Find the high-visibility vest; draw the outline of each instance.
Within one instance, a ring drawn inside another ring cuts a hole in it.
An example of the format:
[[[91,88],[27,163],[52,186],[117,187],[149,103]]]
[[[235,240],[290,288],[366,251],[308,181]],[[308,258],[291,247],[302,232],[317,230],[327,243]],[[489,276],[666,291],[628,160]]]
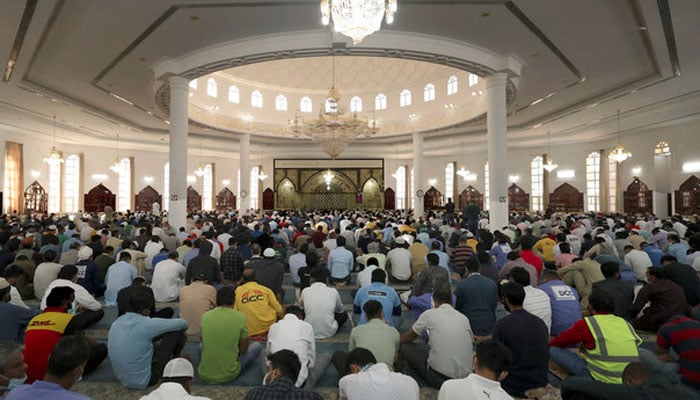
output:
[[[621,384],[623,369],[631,362],[639,362],[638,346],[643,342],[633,328],[626,320],[611,314],[602,314],[584,318],[595,341],[595,348],[586,352],[585,356],[591,376],[598,381],[608,383]]]

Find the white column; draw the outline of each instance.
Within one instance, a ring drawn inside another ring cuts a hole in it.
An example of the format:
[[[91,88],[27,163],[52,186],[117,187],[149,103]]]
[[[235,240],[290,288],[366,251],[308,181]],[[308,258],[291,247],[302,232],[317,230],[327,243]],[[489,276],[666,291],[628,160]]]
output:
[[[249,166],[250,150],[250,133],[244,133],[240,140],[240,167],[239,165],[240,173],[240,186],[241,194],[238,200],[238,209],[240,214],[250,207],[249,203],[251,194],[250,193],[250,170]]]
[[[418,133],[413,133],[413,148],[414,170],[414,188],[412,188],[415,199],[414,217],[419,218],[423,216],[424,210],[424,200],[423,195],[425,191],[423,172],[423,137]],[[418,196],[418,191],[421,191],[421,196]],[[407,176],[411,173],[407,169]],[[410,198],[406,200],[410,202]]]
[[[170,194],[168,215],[170,225],[177,229],[186,226],[187,204],[187,165],[188,115],[188,105],[189,97],[188,80],[178,76],[169,77],[170,89],[170,108],[169,175]]]
[[[508,182],[507,151],[506,91],[506,73],[494,73],[486,79],[487,95],[487,145],[489,168],[489,178],[490,192],[489,205],[490,225],[492,230],[500,229],[509,224],[507,189]]]

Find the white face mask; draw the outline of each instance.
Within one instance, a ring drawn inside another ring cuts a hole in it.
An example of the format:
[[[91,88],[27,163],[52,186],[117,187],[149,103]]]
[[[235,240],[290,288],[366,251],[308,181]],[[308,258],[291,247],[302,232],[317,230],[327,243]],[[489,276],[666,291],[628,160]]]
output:
[[[267,386],[268,384],[268,378],[270,374],[270,372],[267,372],[264,376],[262,382],[262,386]]]
[[[26,372],[25,375],[21,378],[16,378],[10,379],[4,376],[5,375],[0,375],[1,378],[8,380],[8,384],[7,387],[0,387],[0,390],[4,390],[8,392],[13,390],[16,387],[22,385],[26,381],[27,377]]]

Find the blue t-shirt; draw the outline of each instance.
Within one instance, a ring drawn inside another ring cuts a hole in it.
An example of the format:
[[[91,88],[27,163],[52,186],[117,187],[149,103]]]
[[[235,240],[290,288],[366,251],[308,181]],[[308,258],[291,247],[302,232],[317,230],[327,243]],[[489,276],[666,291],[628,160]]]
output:
[[[551,336],[557,336],[565,331],[569,328],[576,322],[582,318],[581,309],[578,295],[576,290],[567,285],[562,281],[557,279],[541,284],[538,288],[542,290],[549,296],[552,310],[552,317]]]
[[[382,305],[386,322],[391,326],[394,327],[394,323],[392,317],[393,310],[397,308],[397,315],[400,315],[400,310],[401,302],[399,297],[394,289],[380,282],[374,282],[369,285],[359,289],[355,296],[354,303],[354,309],[355,313],[361,313],[359,324],[364,324],[367,322],[365,313],[362,307],[367,301],[372,300],[379,301]]]

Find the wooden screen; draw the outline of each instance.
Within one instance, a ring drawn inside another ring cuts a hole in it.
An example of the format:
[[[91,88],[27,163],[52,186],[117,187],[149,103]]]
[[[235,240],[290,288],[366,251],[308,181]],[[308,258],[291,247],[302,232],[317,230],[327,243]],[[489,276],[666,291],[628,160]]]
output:
[[[217,194],[216,199],[216,210],[219,211],[232,210],[236,208],[236,197],[230,189],[224,188]]]
[[[48,195],[39,182],[35,181],[27,187],[24,192],[24,209],[26,213],[34,213],[32,212],[45,213],[48,211]]]
[[[101,183],[91,189],[88,193],[84,195],[85,212],[102,212],[106,206],[110,206],[112,209],[116,209],[116,195],[111,192],[111,191]]]
[[[478,205],[479,209],[483,209],[483,196],[476,188],[469,184],[460,194],[458,200],[458,209],[461,210],[473,201]]]
[[[262,196],[262,206],[263,210],[273,210],[275,207],[275,193],[271,188],[267,188],[263,191]]]
[[[509,211],[513,211],[522,212],[529,210],[529,202],[530,204],[529,195],[524,190],[514,183],[508,188],[508,195]]]
[[[567,183],[563,183],[552,192],[549,197],[549,207],[555,212],[570,212],[583,211],[584,205],[584,194],[580,192],[574,187]]]
[[[395,191],[390,188],[386,188],[384,192],[384,209],[389,210],[394,210],[395,208]]]
[[[685,215],[689,215],[698,214],[700,206],[700,179],[693,175],[681,184],[678,190],[675,191],[675,213]]]
[[[190,212],[201,209],[202,202],[202,198],[200,194],[190,185],[187,189],[187,211]]]
[[[443,197],[441,193],[436,188],[432,187],[426,191],[424,195],[424,210],[439,210],[443,208]]]
[[[152,187],[148,185],[137,194],[135,196],[135,207],[136,211],[141,211],[150,212],[153,208],[153,204],[157,202],[158,204],[162,206],[162,196]]]
[[[645,183],[635,176],[623,195],[624,201],[624,212],[632,214],[636,214],[653,213],[653,197],[652,192]]]

